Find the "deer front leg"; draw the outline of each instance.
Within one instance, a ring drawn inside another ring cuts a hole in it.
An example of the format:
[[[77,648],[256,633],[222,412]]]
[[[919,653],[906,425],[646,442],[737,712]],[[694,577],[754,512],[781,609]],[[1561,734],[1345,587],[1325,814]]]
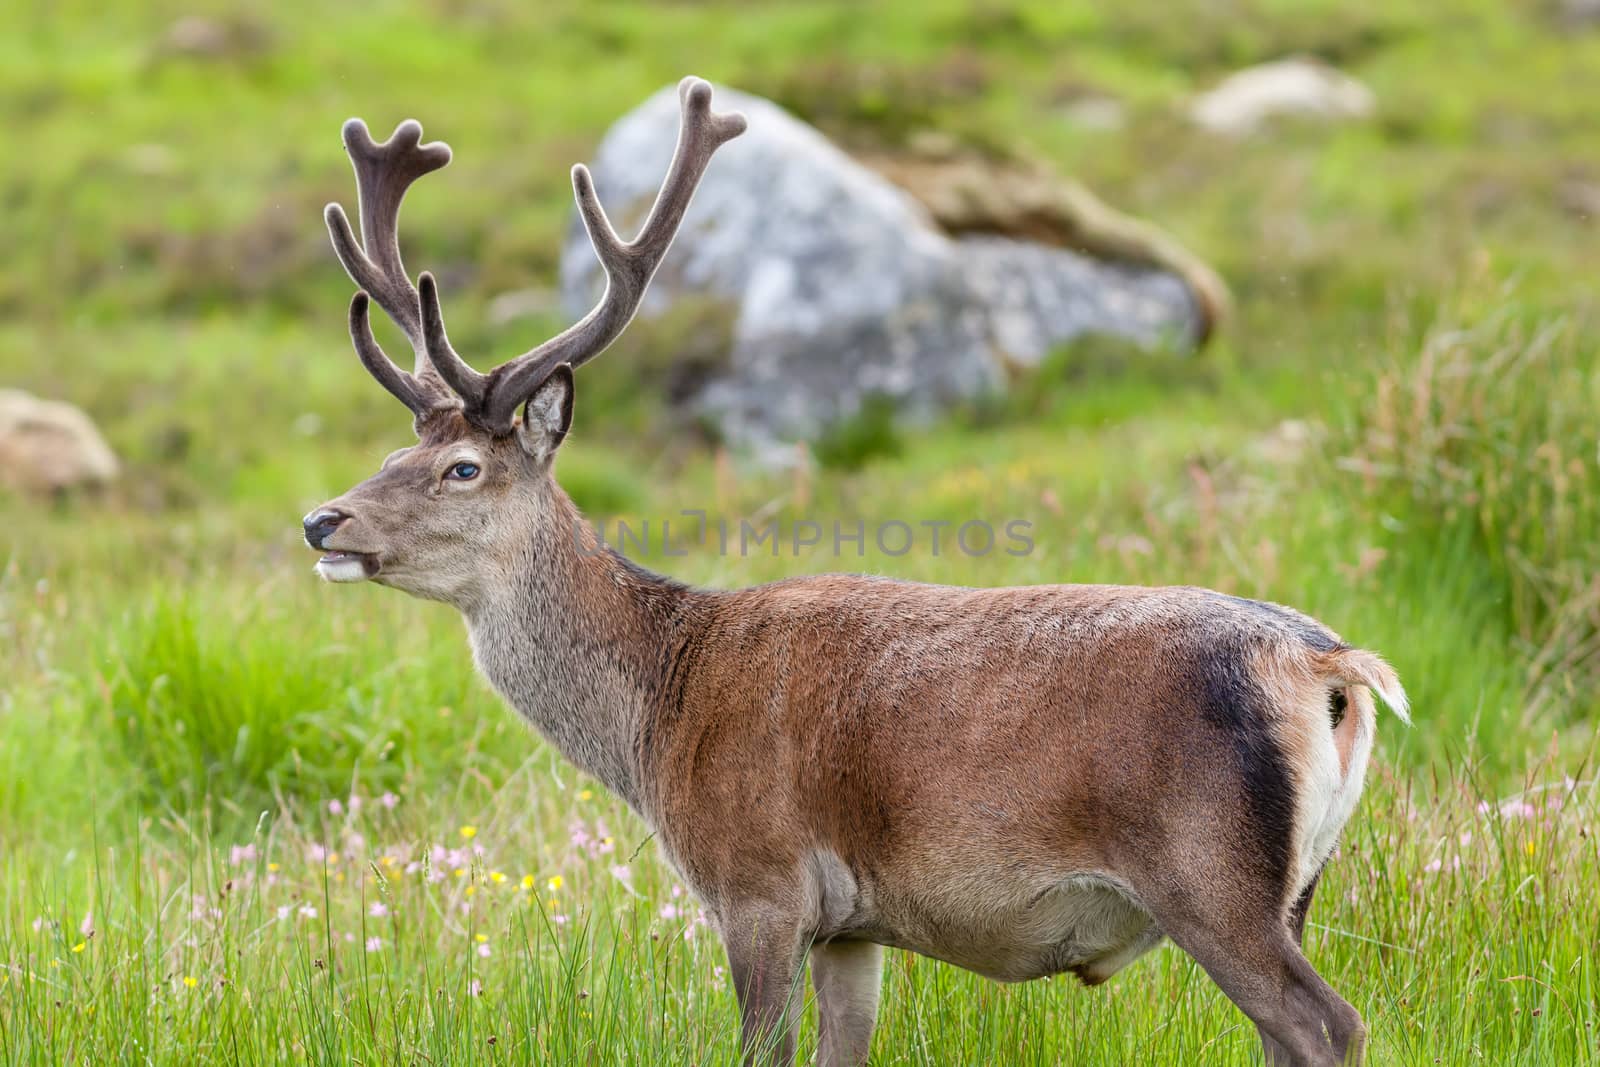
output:
[[[796,1048],[796,1033],[803,1001],[800,973],[808,931],[799,913],[771,905],[730,908],[720,924],[730,970],[741,1013],[744,1063],[786,1067],[793,1062]]]
[[[853,1067],[866,1063],[877,1014],[882,973],[883,949],[879,945],[862,940],[814,944],[810,954],[813,985],[816,991],[820,1035],[817,1067]]]

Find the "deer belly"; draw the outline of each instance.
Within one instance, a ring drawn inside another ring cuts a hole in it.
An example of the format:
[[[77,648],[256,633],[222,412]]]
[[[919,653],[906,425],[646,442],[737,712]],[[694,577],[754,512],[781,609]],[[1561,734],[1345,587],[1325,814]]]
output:
[[[938,908],[929,922],[918,922],[916,935],[894,939],[902,947],[951,962],[997,981],[1018,982],[1072,971],[1087,984],[1097,984],[1150,948],[1160,937],[1149,914],[1117,887],[1096,876],[1080,874],[1056,883],[1018,902],[990,909],[967,907],[964,917],[947,908]]]

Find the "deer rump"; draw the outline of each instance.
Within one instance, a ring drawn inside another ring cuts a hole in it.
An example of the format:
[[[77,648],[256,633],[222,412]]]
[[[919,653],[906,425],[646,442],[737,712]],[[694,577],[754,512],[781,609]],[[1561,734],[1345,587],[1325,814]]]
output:
[[[1220,881],[1237,886],[1241,914],[1289,910],[1319,872],[1356,803],[1375,732],[1371,685],[1399,700],[1392,673],[1375,655],[1346,647],[1328,628],[1292,610],[1197,589],[1071,586],[978,591],[833,575],[720,595],[697,645],[682,650],[675,715],[664,717],[641,750],[655,753],[652,802],[668,854],[711,903],[771,895],[812,911],[816,940],[857,939],[918,951],[1006,982],[1071,971],[1090,984],[1103,980],[1161,939],[1147,900],[1179,901]]]

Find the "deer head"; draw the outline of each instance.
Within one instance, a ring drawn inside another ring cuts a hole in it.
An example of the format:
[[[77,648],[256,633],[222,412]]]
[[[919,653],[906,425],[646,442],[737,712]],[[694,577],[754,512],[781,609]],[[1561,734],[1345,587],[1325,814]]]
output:
[[[580,164],[571,171],[577,206],[608,283],[595,308],[567,330],[485,374],[475,371],[453,349],[445,332],[436,280],[425,271],[414,287],[401,261],[397,220],[405,192],[416,179],[449,163],[451,149],[439,142],[422,144],[420,124],[408,119],[384,143],[375,143],[359,118],[346,122],[342,137],[357,177],[362,240],[358,243],[342,207],[330,203],[324,214],[336,253],[359,289],[351,303],[348,322],[356,352],[367,370],[412,412],[419,443],[391,454],[374,476],[308,514],[303,521],[307,544],[326,553],[316,566],[321,577],[334,582],[376,581],[422,597],[463,604],[504,573],[513,544],[531,529],[567,518],[555,504],[564,499],[551,478],[552,459],[571,425],[574,389],[572,370],[605,350],[629,324],[681,221],[714,151],[746,128],[743,115],[712,113],[710,84],[691,76],[680,83],[681,125],[676,151],[651,212],[632,242],[618,237],[595,193],[589,171]],[[398,367],[376,342],[367,317],[374,300],[410,340],[416,358],[411,373]]]

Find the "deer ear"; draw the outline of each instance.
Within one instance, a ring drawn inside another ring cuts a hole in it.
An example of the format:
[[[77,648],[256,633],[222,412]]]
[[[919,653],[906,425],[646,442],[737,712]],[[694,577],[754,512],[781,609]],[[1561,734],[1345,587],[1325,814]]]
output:
[[[561,364],[556,367],[527,400],[516,431],[520,442],[526,451],[540,462],[548,462],[562,443],[570,427],[573,414],[574,392],[573,374],[569,364]]]

